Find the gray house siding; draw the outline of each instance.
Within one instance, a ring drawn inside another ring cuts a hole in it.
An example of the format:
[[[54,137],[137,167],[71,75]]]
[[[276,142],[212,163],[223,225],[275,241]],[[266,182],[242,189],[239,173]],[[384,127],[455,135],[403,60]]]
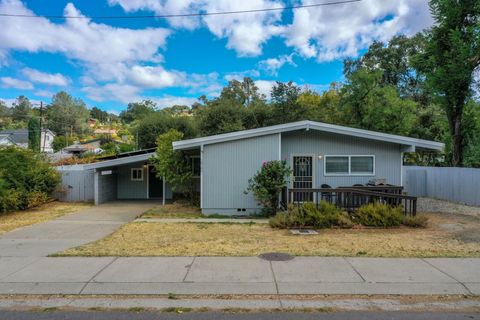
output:
[[[118,191],[118,199],[148,199],[148,176],[147,168],[143,166],[144,162],[139,162],[118,167],[118,179],[117,183]],[[143,168],[143,181],[131,181],[131,168]]]
[[[89,202],[95,200],[95,191],[98,190],[97,204],[119,199],[118,200],[148,199],[148,178],[147,169],[143,167],[144,161],[136,163],[106,168],[90,169],[86,169],[81,166],[67,166],[59,167],[58,170],[61,174],[62,180],[62,191],[54,195],[61,201],[74,202],[72,201]],[[144,172],[143,181],[131,181],[131,168],[143,168]],[[170,186],[166,183],[165,188],[165,199],[168,200],[172,199],[172,191]]]
[[[293,154],[302,155],[310,155],[314,156],[314,164],[315,176],[314,186],[319,187],[323,184],[327,184],[333,187],[344,186],[350,186],[357,183],[364,184],[373,179],[386,179],[387,183],[397,185],[401,185],[401,152],[400,145],[391,143],[370,140],[361,138],[318,131],[312,130],[308,131],[298,131],[286,133],[282,133],[282,159],[286,159],[290,166]],[[324,155],[375,155],[375,175],[363,176],[324,176]],[[318,156],[323,156],[321,161]]]
[[[118,193],[117,195],[118,199],[148,199],[148,172],[147,167],[144,167],[144,162],[135,163],[121,166],[118,167],[118,182],[117,180]],[[131,168],[143,168],[143,181],[131,181]],[[172,192],[171,188],[167,183],[165,186],[165,199],[172,199]]]
[[[91,170],[58,170],[61,174],[62,178],[61,183],[61,191],[53,195],[61,201],[70,202],[94,202],[94,173],[93,169]]]
[[[98,190],[98,197],[95,202],[95,204],[99,204],[118,199],[117,198],[117,175],[113,172],[114,168],[106,168],[102,170],[95,172],[94,178],[95,190]],[[112,169],[112,174],[103,175],[101,171],[107,171]]]
[[[257,212],[260,207],[258,203],[251,194],[243,194],[248,185],[248,179],[252,177],[260,168],[263,161],[274,160],[279,159],[279,134],[264,136],[209,145],[204,146],[202,161],[202,175],[203,179],[202,186],[202,212],[206,214],[218,213],[223,214],[245,214]],[[245,209],[245,211],[238,211],[238,209]]]

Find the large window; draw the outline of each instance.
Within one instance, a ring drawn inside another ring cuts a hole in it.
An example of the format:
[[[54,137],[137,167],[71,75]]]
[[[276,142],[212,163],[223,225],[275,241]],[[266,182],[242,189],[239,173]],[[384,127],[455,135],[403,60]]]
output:
[[[132,168],[131,171],[131,181],[143,181],[143,168]]]
[[[372,155],[362,156],[325,156],[325,175],[375,175],[375,157]]]

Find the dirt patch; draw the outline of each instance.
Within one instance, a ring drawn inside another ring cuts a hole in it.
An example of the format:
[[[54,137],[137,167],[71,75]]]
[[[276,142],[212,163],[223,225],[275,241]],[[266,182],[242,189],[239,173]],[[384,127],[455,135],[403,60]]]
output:
[[[468,215],[473,216],[480,217],[480,207],[470,206],[456,203],[448,201],[435,199],[431,198],[418,198],[417,205],[417,211],[422,212],[435,212],[440,213],[455,214]]]

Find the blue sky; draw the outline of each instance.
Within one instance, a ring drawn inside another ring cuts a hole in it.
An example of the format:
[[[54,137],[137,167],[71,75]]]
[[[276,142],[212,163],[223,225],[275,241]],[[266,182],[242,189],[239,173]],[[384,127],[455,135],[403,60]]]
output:
[[[342,81],[342,60],[348,57],[357,57],[375,40],[388,41],[395,33],[413,34],[431,25],[432,21],[425,0],[365,0],[355,3],[304,9],[274,11],[259,13],[187,18],[155,19],[96,19],[90,17],[107,16],[160,15],[199,12],[217,12],[279,7],[302,4],[323,3],[328,0],[144,0],[50,1],[38,1],[0,0],[0,13],[13,13],[39,16],[35,19],[0,17],[0,99],[10,103],[19,95],[24,95],[35,101],[49,102],[53,93],[64,90],[84,100],[88,105],[118,113],[130,102],[146,99],[155,100],[160,108],[177,104],[190,104],[203,94],[213,98],[229,80],[249,76],[254,79],[262,92],[267,94],[275,81],[290,81],[322,92],[332,81]],[[89,19],[46,19],[46,15],[84,16]]]

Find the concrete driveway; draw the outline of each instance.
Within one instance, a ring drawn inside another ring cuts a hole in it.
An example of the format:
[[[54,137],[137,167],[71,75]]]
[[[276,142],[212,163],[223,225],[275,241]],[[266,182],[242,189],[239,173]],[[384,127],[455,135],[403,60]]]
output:
[[[0,237],[0,257],[41,257],[100,239],[115,231],[124,224],[133,220],[140,214],[160,203],[152,201],[116,201],[85,209],[73,214],[64,216],[54,220],[26,227],[7,233]]]

